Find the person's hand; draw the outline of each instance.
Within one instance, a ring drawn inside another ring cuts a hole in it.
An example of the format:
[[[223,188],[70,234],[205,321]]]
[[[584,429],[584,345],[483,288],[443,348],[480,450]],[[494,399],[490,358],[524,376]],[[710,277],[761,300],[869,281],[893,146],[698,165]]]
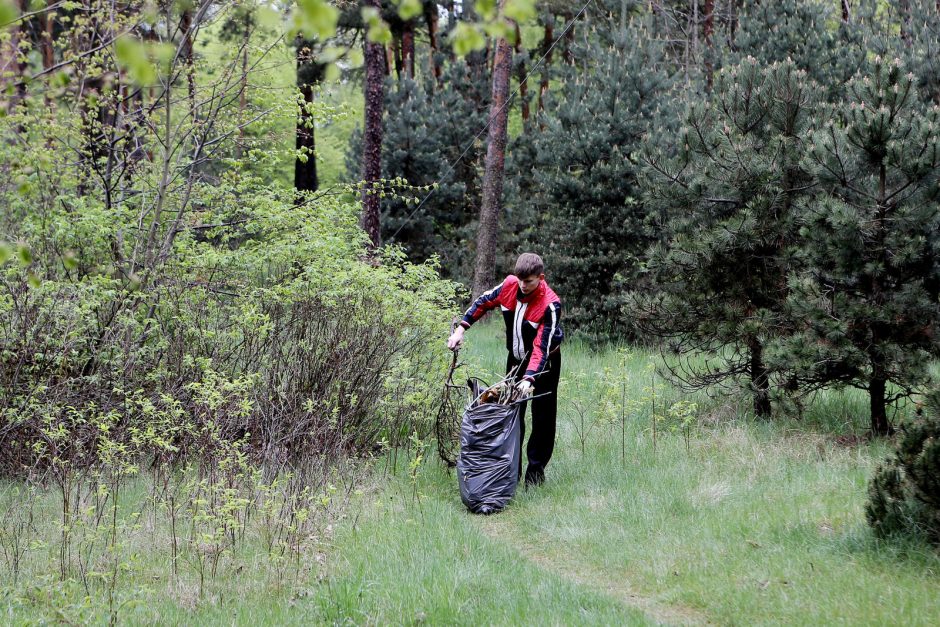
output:
[[[463,326],[458,326],[448,339],[447,342],[447,347],[451,350],[455,350],[461,346],[465,329]]]
[[[527,398],[531,396],[534,388],[533,384],[530,380],[523,379],[516,384],[516,388],[519,392],[521,398]]]

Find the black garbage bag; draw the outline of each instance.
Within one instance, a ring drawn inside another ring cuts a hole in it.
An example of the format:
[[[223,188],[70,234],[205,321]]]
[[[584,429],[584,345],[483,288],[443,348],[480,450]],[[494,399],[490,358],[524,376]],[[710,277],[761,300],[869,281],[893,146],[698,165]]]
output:
[[[521,431],[520,426],[520,403],[506,405],[494,403],[480,403],[466,409],[462,419],[460,435],[460,450],[456,465],[459,485],[462,501],[472,513],[491,514],[502,510],[515,494],[519,476]]]

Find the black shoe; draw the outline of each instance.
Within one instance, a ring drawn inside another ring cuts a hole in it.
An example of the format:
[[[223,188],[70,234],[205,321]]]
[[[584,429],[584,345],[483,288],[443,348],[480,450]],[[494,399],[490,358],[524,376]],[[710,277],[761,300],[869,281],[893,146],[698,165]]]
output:
[[[544,471],[539,470],[535,471],[531,470],[527,470],[525,477],[525,483],[526,487],[537,487],[543,484],[545,480],[545,476]]]

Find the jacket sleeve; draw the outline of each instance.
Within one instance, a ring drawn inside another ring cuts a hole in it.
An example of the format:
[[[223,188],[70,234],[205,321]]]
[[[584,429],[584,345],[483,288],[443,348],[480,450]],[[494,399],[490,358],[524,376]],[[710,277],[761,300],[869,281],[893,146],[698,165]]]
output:
[[[533,346],[533,351],[524,378],[533,382],[536,376],[544,371],[548,363],[548,358],[552,350],[558,346],[563,341],[563,332],[560,325],[560,318],[561,308],[560,303],[556,301],[549,304],[539,324]]]
[[[464,328],[468,328],[475,322],[484,316],[486,312],[500,305],[500,295],[505,291],[513,288],[509,285],[514,278],[511,274],[500,284],[478,297],[465,313],[460,323]]]

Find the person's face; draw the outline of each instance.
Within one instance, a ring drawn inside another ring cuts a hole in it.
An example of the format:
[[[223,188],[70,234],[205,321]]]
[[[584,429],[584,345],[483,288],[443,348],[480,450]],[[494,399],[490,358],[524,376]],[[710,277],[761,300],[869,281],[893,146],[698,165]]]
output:
[[[527,277],[519,279],[520,283],[520,288],[523,294],[527,295],[533,292],[539,285],[542,280],[544,280],[544,273],[539,275],[531,275]]]

